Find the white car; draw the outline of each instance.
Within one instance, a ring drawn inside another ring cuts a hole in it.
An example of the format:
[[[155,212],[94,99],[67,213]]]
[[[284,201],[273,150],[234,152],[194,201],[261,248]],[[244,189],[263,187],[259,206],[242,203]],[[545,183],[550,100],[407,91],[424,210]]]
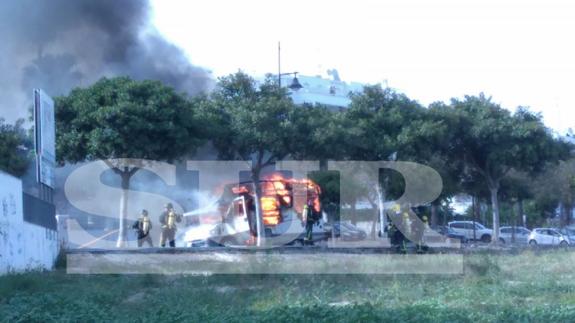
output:
[[[551,228],[536,228],[531,231],[531,233],[528,238],[528,240],[530,245],[561,245],[565,246],[569,245],[570,241],[569,241],[568,237],[560,233],[559,230]]]
[[[499,241],[503,243],[512,243],[513,233],[514,233],[515,242],[522,244],[527,244],[529,239],[528,240],[531,231],[525,228],[526,227],[517,226],[514,228],[511,226],[501,226],[499,232],[500,230],[499,237]]]
[[[448,223],[448,226],[456,232],[456,233],[464,235],[468,240],[474,240],[474,227],[475,229],[475,238],[484,242],[490,242],[493,234],[493,231],[490,229],[477,222],[469,221],[453,221]]]

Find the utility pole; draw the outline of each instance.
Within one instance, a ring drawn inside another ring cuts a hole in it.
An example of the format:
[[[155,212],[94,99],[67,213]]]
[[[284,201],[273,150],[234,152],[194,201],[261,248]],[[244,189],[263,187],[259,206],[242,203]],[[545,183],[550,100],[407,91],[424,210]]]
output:
[[[281,89],[281,45],[280,47],[281,43],[279,41],[278,44],[278,84]]]

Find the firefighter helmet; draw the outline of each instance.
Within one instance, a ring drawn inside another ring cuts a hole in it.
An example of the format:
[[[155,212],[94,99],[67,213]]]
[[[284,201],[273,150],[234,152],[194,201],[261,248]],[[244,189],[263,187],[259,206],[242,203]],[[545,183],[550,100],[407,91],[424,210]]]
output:
[[[144,208],[141,212],[141,213],[143,216],[147,216],[148,215],[148,211],[145,209]]]
[[[170,209],[174,208],[173,207],[172,203],[166,203],[165,206],[165,208]]]

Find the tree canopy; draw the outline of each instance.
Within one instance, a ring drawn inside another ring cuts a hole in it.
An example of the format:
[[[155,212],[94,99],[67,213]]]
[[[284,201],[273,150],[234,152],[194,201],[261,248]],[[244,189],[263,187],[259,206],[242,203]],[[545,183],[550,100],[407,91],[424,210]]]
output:
[[[285,90],[279,87],[273,78],[268,76],[259,86],[254,79],[242,72],[238,73],[220,78],[216,88],[205,103],[203,110],[206,118],[216,123],[212,142],[218,151],[220,158],[240,160],[251,162],[251,177],[255,187],[255,198],[258,244],[263,244],[263,229],[260,200],[261,193],[259,184],[261,171],[266,167],[284,158],[294,151],[294,144],[293,137],[296,129],[290,117],[294,115],[295,106]]]
[[[22,176],[26,171],[30,162],[24,152],[19,150],[19,146],[24,146],[27,141],[24,129],[22,128],[23,120],[19,120],[13,125],[7,124],[3,118],[0,118],[0,169],[17,177]]]
[[[191,152],[203,142],[204,131],[191,105],[185,96],[176,93],[173,89],[155,81],[137,81],[124,77],[109,79],[104,78],[88,88],[79,88],[72,90],[68,96],[56,98],[57,142],[57,155],[60,161],[77,162],[88,160],[120,158],[135,158],[172,161]]]
[[[118,238],[118,246],[122,246],[126,237],[125,220],[127,216],[127,192],[130,186],[130,179],[139,169],[138,165],[110,161],[125,158],[136,160],[173,161],[193,152],[203,142],[206,133],[203,125],[193,107],[192,101],[157,81],[136,81],[126,77],[108,79],[104,78],[87,88],[75,88],[69,95],[55,99],[57,127],[57,155],[60,162],[69,162],[74,163],[89,160],[104,160],[113,171],[121,177],[121,186],[123,190],[120,209],[120,226]]]
[[[451,129],[456,135],[456,152],[475,176],[479,176],[490,192],[493,212],[493,237],[497,243],[499,224],[499,204],[498,195],[502,180],[513,170],[534,174],[541,172],[547,164],[554,163],[563,158],[567,158],[569,153],[568,147],[560,141],[556,140],[545,126],[540,116],[524,108],[520,108],[514,113],[502,108],[481,93],[479,96],[466,96],[463,100],[453,99],[451,105],[456,121]]]
[[[419,162],[436,169],[443,179],[443,193],[432,207],[462,192],[483,200],[490,200],[493,212],[493,227],[496,238],[500,219],[499,201],[534,199],[548,205],[555,203],[574,204],[571,183],[559,180],[571,163],[557,163],[570,157],[572,146],[556,137],[545,126],[541,116],[521,107],[514,112],[503,108],[484,95],[469,96],[446,103],[434,103],[426,108],[406,95],[379,85],[365,86],[361,92],[350,94],[351,102],[349,108],[339,111],[317,104],[294,105],[286,89],[279,87],[274,77],[269,76],[259,83],[243,71],[220,78],[212,93],[189,98],[158,82],[148,81],[138,82],[125,77],[102,80],[87,88],[73,90],[68,96],[56,98],[57,146],[59,161],[76,163],[87,160],[129,158],[158,160],[171,162],[194,152],[196,148],[209,140],[216,149],[220,159],[247,161],[251,166],[251,177],[254,183],[259,182],[262,170],[283,159],[383,161],[394,160]],[[357,191],[364,195],[352,198],[364,198],[379,209],[380,221],[384,221],[382,202],[402,193],[404,184],[403,177],[393,171],[384,171],[377,177],[358,184]],[[544,201],[539,190],[524,189],[528,185],[532,185],[540,174],[546,174],[558,184],[548,189],[563,198]],[[317,179],[327,184],[325,202],[351,204],[356,202],[336,199],[338,176],[331,173],[326,175],[314,174]],[[128,189],[130,178],[139,168],[110,165],[122,178],[122,187]],[[259,200],[259,186],[255,185],[256,209],[259,236],[263,236]]]

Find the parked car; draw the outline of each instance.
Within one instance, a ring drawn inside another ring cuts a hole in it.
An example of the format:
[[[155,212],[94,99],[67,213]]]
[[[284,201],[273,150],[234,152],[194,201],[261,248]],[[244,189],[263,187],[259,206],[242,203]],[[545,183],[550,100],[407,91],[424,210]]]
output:
[[[569,238],[570,244],[571,242],[571,241],[575,242],[575,229],[573,228],[563,228],[559,230],[560,233]]]
[[[558,229],[550,228],[536,228],[531,231],[528,240],[530,245],[569,245],[570,242],[568,237],[560,233]]]
[[[333,227],[335,237],[339,238],[346,241],[356,241],[363,240],[367,237],[367,233],[363,230],[349,223],[343,222],[336,222],[333,224],[325,224],[324,228],[329,233]]]
[[[460,243],[467,243],[468,241],[467,237],[465,235],[455,232],[454,230],[447,226],[431,226],[430,228],[434,231],[448,238],[459,240]]]
[[[449,228],[453,229],[456,233],[464,235],[468,240],[474,240],[474,227],[475,229],[475,238],[484,242],[490,242],[492,237],[493,233],[492,229],[487,228],[481,224],[477,222],[469,221],[453,221],[448,223]]]
[[[502,226],[499,230],[499,241],[503,243],[508,243],[512,242],[513,235],[514,233],[515,243],[527,244],[529,235],[530,235],[531,231],[524,227],[518,226],[514,227],[510,226]]]

